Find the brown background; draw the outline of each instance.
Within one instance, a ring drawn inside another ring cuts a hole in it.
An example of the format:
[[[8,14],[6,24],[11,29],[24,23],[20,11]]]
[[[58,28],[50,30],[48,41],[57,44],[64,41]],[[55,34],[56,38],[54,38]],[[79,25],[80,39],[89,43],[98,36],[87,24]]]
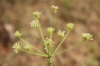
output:
[[[19,30],[22,34],[24,39],[39,49],[44,51],[38,34],[36,30],[30,26],[30,22],[35,19],[34,18],[32,14],[32,12],[36,11],[40,11],[41,13],[40,21],[43,31],[43,32],[47,38],[48,34],[46,28],[51,26],[52,18],[52,13],[50,9],[51,5],[55,5],[59,7],[58,11],[55,16],[55,28],[56,30],[54,35],[54,39],[55,43],[53,48],[55,48],[57,41],[58,43],[58,38],[56,33],[58,29],[62,30],[66,30],[67,33],[67,29],[66,24],[70,22],[75,24],[74,29],[73,29],[68,37],[61,46],[57,52],[58,52],[64,49],[72,46],[76,44],[82,40],[82,38],[81,34],[85,32],[88,32],[92,34],[94,39],[95,40],[85,42],[80,46],[62,54],[57,56],[54,58],[53,59],[53,66],[100,66],[100,0],[0,0],[0,27],[1,31],[0,35],[4,34],[8,31],[9,36],[6,36],[4,35],[6,38],[9,37],[7,41],[1,37],[0,40],[0,44],[2,45],[6,42],[9,42],[5,44],[7,45],[10,44],[9,47],[10,48],[3,48],[0,45],[0,66],[49,66],[48,64],[48,60],[42,57],[39,57],[34,55],[28,54],[22,51],[21,51],[17,54],[16,54],[13,52],[11,47],[14,42],[16,41],[20,41],[20,44],[24,44],[23,42],[13,36],[13,33],[17,30]],[[5,29],[5,25],[8,29],[9,27],[12,28],[7,30],[2,28],[3,26]],[[2,42],[3,40],[4,42]],[[2,24],[3,23],[5,24]]]

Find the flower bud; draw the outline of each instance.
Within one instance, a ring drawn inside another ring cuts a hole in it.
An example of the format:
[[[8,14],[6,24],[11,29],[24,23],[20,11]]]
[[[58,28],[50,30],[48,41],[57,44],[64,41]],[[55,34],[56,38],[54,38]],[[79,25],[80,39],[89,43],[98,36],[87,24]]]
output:
[[[33,12],[34,17],[38,19],[40,16],[41,12],[35,11],[37,12]]]
[[[82,36],[84,40],[93,40],[92,36],[94,36],[89,33],[82,33]]]
[[[57,12],[58,6],[51,6],[52,11],[55,13]]]
[[[65,37],[65,31],[63,31],[59,30],[57,33],[60,39],[64,37]]]
[[[68,23],[67,26],[69,30],[72,30],[74,25],[73,23]]]
[[[14,53],[19,53],[17,52],[21,49],[21,45],[20,47],[19,42],[17,42],[11,47],[15,50],[12,50],[16,52]]]
[[[13,34],[17,37],[19,37],[23,34],[19,33],[19,31],[17,31]]]
[[[31,48],[31,46],[29,45],[25,45],[24,48],[25,50],[29,51]]]
[[[48,30],[47,31],[51,34],[53,33],[55,29],[51,27],[50,27],[46,29]]]
[[[40,26],[39,22],[40,21],[36,19],[36,20],[33,21],[29,24],[32,26],[36,28]]]
[[[46,38],[46,40],[44,40],[45,47],[46,46],[52,46],[53,42],[51,39]]]

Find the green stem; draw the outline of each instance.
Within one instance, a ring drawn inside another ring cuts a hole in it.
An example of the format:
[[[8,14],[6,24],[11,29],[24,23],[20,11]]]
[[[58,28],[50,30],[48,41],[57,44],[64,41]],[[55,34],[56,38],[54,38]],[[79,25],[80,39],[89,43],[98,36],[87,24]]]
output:
[[[40,56],[48,57],[46,56],[48,55],[38,54],[35,52],[28,51],[23,49],[21,49],[21,50],[26,52],[32,54]]]
[[[36,48],[30,44],[20,37],[19,37],[22,41],[31,46],[33,47],[31,48],[35,48],[34,49],[42,54],[46,55],[46,54]]]
[[[46,47],[44,43],[44,38],[41,27],[40,25],[38,30],[38,28],[36,28],[40,37],[41,40],[44,47],[45,48]],[[48,53],[47,49],[46,52]]]
[[[42,42],[42,44],[44,44],[43,41],[44,39],[41,34],[38,28],[36,28],[40,37],[40,38]]]
[[[53,17],[52,26],[54,29],[54,13],[53,11]]]
[[[48,56],[52,55],[51,54],[51,47],[52,46],[48,47]],[[52,28],[54,28],[54,11],[53,13],[53,19],[52,24]],[[53,30],[51,34],[50,32],[50,38],[52,41],[53,37],[53,32],[54,32]]]
[[[52,41],[52,37],[53,33],[50,33],[50,38]]]
[[[41,27],[41,26],[39,26],[41,37],[43,41],[44,39],[43,33]]]
[[[49,61],[49,66],[52,66],[52,58],[50,56]]]
[[[71,47],[62,51],[58,53],[53,55],[54,56],[55,56],[64,52],[72,49],[80,45],[84,42],[84,40],[74,46]]]
[[[61,42],[59,42],[58,46],[57,46],[51,55],[52,56],[54,54],[64,41],[66,39],[70,32],[70,30],[68,30],[68,31],[64,38],[63,38]]]
[[[53,19],[52,24],[52,28],[54,28],[54,11],[53,13]],[[51,35],[50,33],[50,39],[52,40],[54,30]]]

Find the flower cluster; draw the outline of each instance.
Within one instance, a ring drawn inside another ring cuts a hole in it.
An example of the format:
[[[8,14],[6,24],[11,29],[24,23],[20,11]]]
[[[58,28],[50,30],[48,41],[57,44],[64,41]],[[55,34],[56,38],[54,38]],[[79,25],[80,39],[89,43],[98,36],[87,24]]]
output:
[[[74,26],[74,24],[72,23],[68,23],[67,26],[69,30],[72,30]]]
[[[39,22],[40,21],[36,19],[36,20],[33,21],[29,24],[32,26],[36,28],[40,26]]]
[[[31,48],[31,46],[26,44],[24,47],[25,50],[29,51]]]
[[[63,39],[61,38],[65,37],[65,31],[63,31],[59,30],[57,33],[60,39]]]
[[[17,42],[11,47],[15,50],[12,50],[16,52],[14,53],[19,53],[17,52],[21,49],[21,45],[20,47],[19,42]]]
[[[35,11],[37,12],[33,12],[34,17],[38,19],[40,16],[41,12]]]
[[[51,6],[52,11],[55,13],[57,12],[58,6]]]
[[[71,48],[66,48],[66,49],[61,51],[61,52],[56,53],[56,52],[63,43],[68,36],[71,30],[73,29],[74,25],[73,23],[68,23],[67,25],[68,31],[65,35],[65,31],[60,30],[57,32],[58,38],[59,36],[59,41],[57,46],[56,47],[52,49],[53,43],[54,43],[52,39],[53,39],[54,34],[54,30],[55,30],[54,26],[55,22],[54,24],[55,18],[54,20],[54,15],[57,11],[58,7],[56,6],[51,6],[51,9],[53,13],[52,26],[52,27],[47,28],[47,30],[49,34],[49,38],[44,39],[45,37],[42,31],[41,26],[39,20],[39,16],[40,18],[41,13],[37,11],[35,12],[33,12],[33,16],[35,17],[35,20],[34,20],[29,24],[33,27],[35,27],[38,33],[43,44],[44,48],[46,51],[46,53],[45,53],[40,50],[36,48],[26,41],[21,37],[19,37],[23,34],[19,33],[19,31],[16,31],[14,35],[20,39],[25,43],[27,43],[23,46],[25,47],[21,47],[19,43],[20,42],[16,42],[12,47],[14,52],[17,53],[18,53],[19,49],[20,50],[33,54],[41,56],[48,58],[50,66],[52,66],[52,57],[53,57],[64,52],[74,48],[82,44],[84,41],[89,40],[93,40],[93,35],[92,35],[89,33],[83,33],[82,35],[83,39],[82,42],[79,43],[74,46],[70,47]],[[32,50],[33,48],[33,52]]]
[[[93,40],[92,36],[94,36],[89,33],[82,33],[82,36],[84,40]]]
[[[50,26],[47,30],[51,35],[53,33],[55,29],[51,27]]]
[[[17,37],[19,37],[23,34],[19,33],[19,31],[17,31],[13,34]]]
[[[44,43],[46,47],[51,46],[52,46],[53,42],[51,39],[46,38],[46,40],[44,40]]]

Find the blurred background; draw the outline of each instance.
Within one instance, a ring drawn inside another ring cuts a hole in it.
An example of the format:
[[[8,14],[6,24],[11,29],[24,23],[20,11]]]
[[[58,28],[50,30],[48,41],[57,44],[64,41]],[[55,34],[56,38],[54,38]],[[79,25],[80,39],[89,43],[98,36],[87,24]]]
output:
[[[24,36],[22,36],[25,40],[33,45],[39,49],[44,51],[38,34],[36,30],[30,26],[30,22],[33,20],[34,20],[32,13],[32,12],[36,11],[40,11],[41,13],[40,21],[43,31],[43,32],[47,38],[48,34],[46,28],[51,26],[52,19],[52,15],[51,8],[50,10],[51,5],[55,5],[59,7],[58,11],[55,15],[55,28],[56,30],[54,36],[54,42],[55,40],[54,49],[57,44],[58,40],[59,40],[56,33],[58,29],[63,30],[67,30],[66,24],[70,22],[75,24],[74,29],[73,29],[68,37],[63,43],[57,52],[58,52],[66,48],[73,46],[78,43],[82,40],[82,38],[81,34],[85,32],[88,32],[92,34],[94,39],[95,40],[85,42],[81,45],[76,48],[75,48],[64,53],[54,57],[53,60],[53,66],[100,66],[100,0],[0,0],[0,66],[49,66],[48,64],[48,60],[45,58],[29,54],[25,53],[26,52],[20,51],[17,55],[12,49],[12,45],[17,41],[21,42],[19,43],[21,44],[25,44],[13,35],[16,30],[19,30],[22,34]]]

